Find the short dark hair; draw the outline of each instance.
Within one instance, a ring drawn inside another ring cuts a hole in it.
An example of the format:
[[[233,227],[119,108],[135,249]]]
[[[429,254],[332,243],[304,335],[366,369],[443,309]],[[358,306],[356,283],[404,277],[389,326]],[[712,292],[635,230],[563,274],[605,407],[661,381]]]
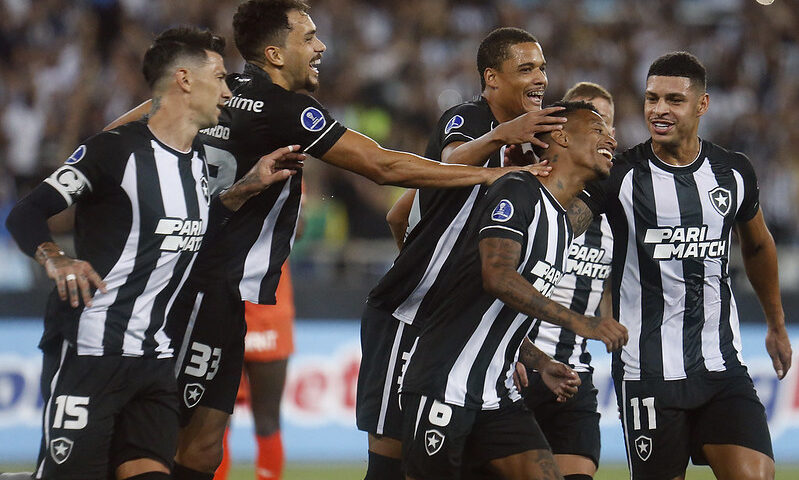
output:
[[[206,51],[209,50],[223,55],[226,43],[224,38],[209,31],[189,26],[182,26],[169,29],[158,35],[146,52],[143,59],[142,72],[151,90],[159,79],[167,74],[168,67],[173,64],[175,60],[181,57],[193,57],[199,60],[207,60],[207,55]]]
[[[484,73],[487,68],[499,69],[502,63],[510,57],[509,47],[521,43],[538,43],[536,37],[524,30],[512,27],[503,27],[494,30],[482,40],[478,49],[477,58],[477,67],[481,83],[481,89],[485,89],[485,84]]]
[[[613,98],[609,91],[600,85],[592,82],[579,82],[569,89],[563,96],[562,101],[570,101],[575,98],[585,98],[589,99],[598,98],[602,98],[608,101],[613,106]]]
[[[595,113],[599,116],[599,113],[594,105],[588,102],[582,101],[559,101],[545,107],[545,108],[554,107],[564,107],[564,110],[563,110],[548,114],[552,116],[567,118],[576,112],[583,110],[587,110]],[[543,148],[536,145],[532,145],[535,155],[541,157],[546,150]],[[537,138],[542,139],[551,134],[551,132],[546,132]]]
[[[284,46],[287,35],[291,28],[288,19],[288,11],[297,10],[306,14],[310,9],[309,5],[302,0],[250,0],[239,5],[233,19],[234,41],[237,48],[244,59],[249,62],[261,63],[265,61],[263,50],[268,45]]]
[[[654,61],[651,65],[648,72],[647,77],[654,76],[673,76],[689,78],[694,86],[701,86],[703,93],[706,88],[706,70],[697,57],[688,52],[682,51],[666,53]]]

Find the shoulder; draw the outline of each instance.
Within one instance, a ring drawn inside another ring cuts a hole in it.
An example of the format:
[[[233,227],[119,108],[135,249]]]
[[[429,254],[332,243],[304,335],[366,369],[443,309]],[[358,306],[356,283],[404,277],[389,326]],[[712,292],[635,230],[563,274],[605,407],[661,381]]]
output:
[[[541,197],[541,191],[542,185],[536,176],[524,171],[514,171],[502,176],[489,187],[487,195],[501,196],[509,194],[522,195],[534,202]]]
[[[462,127],[468,122],[488,122],[491,118],[491,113],[485,101],[476,100],[476,101],[465,102],[454,106],[445,111],[440,117],[439,122],[445,124],[446,133],[452,130]]]
[[[128,123],[107,131],[101,132],[92,136],[85,140],[81,146],[86,149],[85,153],[87,156],[99,154],[113,156],[120,154],[125,154],[145,142],[149,143],[149,137],[146,123],[142,120]]]
[[[706,156],[712,163],[726,165],[735,170],[750,172],[753,169],[748,156],[741,152],[732,151],[708,141],[703,141],[703,146],[706,150]]]

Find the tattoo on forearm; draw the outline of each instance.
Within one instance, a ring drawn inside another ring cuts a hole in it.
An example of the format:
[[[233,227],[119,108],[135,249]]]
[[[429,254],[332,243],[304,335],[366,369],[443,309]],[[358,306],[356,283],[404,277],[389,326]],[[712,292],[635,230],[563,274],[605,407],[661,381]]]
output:
[[[576,197],[572,203],[567,213],[570,222],[572,226],[574,238],[585,232],[593,219],[593,213],[587,205],[583,201]]]
[[[548,355],[539,349],[530,341],[524,341],[520,348],[519,361],[527,367],[539,369],[542,367],[542,362],[543,362],[549,359]]]

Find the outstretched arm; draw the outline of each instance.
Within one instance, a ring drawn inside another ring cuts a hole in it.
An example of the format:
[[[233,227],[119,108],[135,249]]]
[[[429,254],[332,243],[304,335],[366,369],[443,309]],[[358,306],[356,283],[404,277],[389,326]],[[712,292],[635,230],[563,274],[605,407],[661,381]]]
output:
[[[604,317],[585,317],[545,297],[516,271],[521,253],[521,244],[515,241],[503,238],[483,238],[479,244],[482,267],[483,286],[486,291],[516,310],[532,317],[565,327],[586,338],[597,339],[605,343],[608,351],[614,351],[626,344],[628,336],[626,328],[612,318]]]
[[[321,158],[325,162],[361,175],[381,185],[387,184],[412,188],[434,187],[439,188],[455,188],[481,184],[489,185],[503,175],[512,171],[525,170],[536,173],[539,169],[534,166],[522,167],[485,168],[472,166],[443,164],[409,153],[385,149],[369,138],[352,130],[347,130],[342,136]]]
[[[744,264],[747,275],[757,295],[764,312],[768,328],[766,339],[766,348],[772,360],[773,366],[779,378],[784,378],[791,365],[792,351],[785,325],[785,317],[781,301],[778,272],[777,253],[775,243],[764,221],[762,209],[749,221],[735,224],[739,236]]]

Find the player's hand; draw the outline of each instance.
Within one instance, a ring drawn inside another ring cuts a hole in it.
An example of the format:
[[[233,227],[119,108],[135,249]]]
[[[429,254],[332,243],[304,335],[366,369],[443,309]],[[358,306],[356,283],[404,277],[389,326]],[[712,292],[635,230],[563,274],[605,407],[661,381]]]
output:
[[[106,284],[89,263],[85,261],[73,259],[64,255],[48,257],[44,263],[47,276],[55,281],[60,299],[65,302],[68,298],[71,307],[78,307],[80,297],[86,306],[91,306],[92,293],[90,288],[95,287],[107,294]]]
[[[628,333],[627,329],[612,317],[583,317],[583,321],[576,324],[574,331],[579,335],[585,338],[600,340],[605,343],[608,353],[619,349],[627,343],[628,339]]]
[[[503,166],[525,166],[535,164],[544,164],[544,162],[538,162],[536,156],[531,149],[525,150],[525,145],[512,144],[510,145],[506,145],[503,152]]]
[[[515,369],[513,376],[513,380],[517,390],[521,391],[522,387],[526,387],[530,384],[527,376],[527,370],[524,364],[520,362],[516,362]]]
[[[557,402],[565,402],[576,394],[581,381],[577,373],[567,365],[555,360],[548,361],[544,368],[539,370],[542,379],[545,385],[555,394]]]
[[[516,144],[529,143],[544,148],[548,148],[548,144],[536,138],[535,134],[562,129],[562,124],[567,121],[565,117],[550,116],[550,114],[563,110],[565,107],[549,107],[538,111],[529,112],[519,116],[513,120],[500,124],[495,130],[497,135],[502,139],[504,144]]]
[[[781,381],[784,378],[790,368],[792,359],[792,350],[789,337],[785,328],[784,323],[779,327],[773,328],[769,327],[766,336],[765,343],[767,351],[772,360],[774,370]]]
[[[266,187],[272,184],[280,182],[291,176],[304,167],[305,154],[299,153],[300,145],[288,145],[290,146],[280,148],[260,158],[258,162],[246,176],[252,175],[253,181],[260,182],[260,186]]]

